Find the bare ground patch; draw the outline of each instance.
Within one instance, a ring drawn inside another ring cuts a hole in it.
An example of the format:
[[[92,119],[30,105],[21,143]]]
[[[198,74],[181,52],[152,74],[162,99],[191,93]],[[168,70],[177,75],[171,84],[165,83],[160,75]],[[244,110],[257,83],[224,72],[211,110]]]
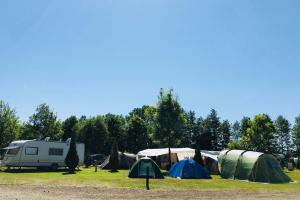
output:
[[[221,199],[230,200],[241,199],[245,200],[268,199],[273,199],[277,200],[286,199],[300,199],[300,192],[287,193],[281,192],[250,192],[228,191],[206,191],[184,190],[155,190],[147,191],[139,189],[122,189],[99,187],[85,187],[63,186],[47,186],[25,185],[0,185],[0,199],[7,200],[74,200],[79,199],[83,200],[92,199],[140,199],[144,200],[165,199],[202,199],[206,200]]]

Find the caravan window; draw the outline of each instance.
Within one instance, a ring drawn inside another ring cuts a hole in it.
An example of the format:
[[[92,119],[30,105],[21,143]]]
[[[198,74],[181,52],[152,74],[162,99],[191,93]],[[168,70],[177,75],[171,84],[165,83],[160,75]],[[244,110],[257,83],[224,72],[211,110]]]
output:
[[[7,154],[10,155],[16,155],[19,151],[20,148],[13,148],[15,149],[11,149],[7,150]]]
[[[63,149],[61,148],[49,148],[49,155],[52,156],[50,155],[57,156],[62,156],[63,154]]]
[[[25,150],[25,155],[38,155],[38,147],[26,147]]]

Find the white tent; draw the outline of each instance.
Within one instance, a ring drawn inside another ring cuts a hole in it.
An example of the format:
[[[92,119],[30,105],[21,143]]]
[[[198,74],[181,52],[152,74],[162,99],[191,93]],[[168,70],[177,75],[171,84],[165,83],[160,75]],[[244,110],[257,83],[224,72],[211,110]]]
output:
[[[179,161],[186,159],[193,159],[195,155],[195,149],[187,148],[171,148],[171,153],[176,153]],[[167,155],[169,153],[169,149],[167,148],[163,148],[161,149],[148,149],[138,152],[137,156],[139,157],[137,158],[144,157],[155,157],[163,155]],[[217,158],[220,153],[219,151],[211,151],[201,150],[201,155],[205,157],[208,157],[216,161],[219,159]]]
[[[195,153],[195,150],[190,148],[171,148],[171,153],[176,153],[179,161],[182,160],[186,159],[190,159],[194,157]],[[138,152],[137,156],[140,158],[141,157],[152,157],[157,156],[166,155],[169,153],[169,149],[167,148],[164,148],[160,149],[148,149]]]
[[[213,151],[201,150],[201,155],[204,157],[208,157],[216,161],[218,161],[218,157],[220,153],[220,151]]]

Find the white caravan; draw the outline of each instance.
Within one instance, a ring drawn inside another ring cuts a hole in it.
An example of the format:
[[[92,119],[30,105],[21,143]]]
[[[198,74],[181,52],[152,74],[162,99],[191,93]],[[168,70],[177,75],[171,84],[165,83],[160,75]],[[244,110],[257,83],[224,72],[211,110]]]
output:
[[[6,151],[4,157],[2,161],[2,166],[11,167],[51,167],[54,171],[59,167],[66,167],[65,160],[67,154],[69,150],[70,144],[70,138],[66,142],[50,141],[48,137],[44,140],[21,140],[12,142],[8,147],[4,148]],[[79,159],[79,165],[83,165],[84,159],[84,148],[85,150],[84,144],[80,143],[76,145],[77,152]]]

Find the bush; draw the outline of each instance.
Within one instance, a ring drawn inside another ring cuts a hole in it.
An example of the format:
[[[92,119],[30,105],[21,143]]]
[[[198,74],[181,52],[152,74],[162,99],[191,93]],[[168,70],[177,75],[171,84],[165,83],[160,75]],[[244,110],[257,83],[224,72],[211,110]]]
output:
[[[119,159],[118,148],[118,144],[116,139],[115,139],[112,147],[109,163],[111,171],[112,172],[118,172]]]
[[[79,158],[77,153],[75,139],[71,139],[70,146],[68,153],[65,159],[65,162],[67,166],[69,169],[69,173],[75,173],[75,170],[79,163]]]
[[[195,149],[195,153],[194,160],[199,163],[199,164],[203,166],[204,164],[203,163],[202,154],[201,156],[201,151],[197,149],[196,151]]]

